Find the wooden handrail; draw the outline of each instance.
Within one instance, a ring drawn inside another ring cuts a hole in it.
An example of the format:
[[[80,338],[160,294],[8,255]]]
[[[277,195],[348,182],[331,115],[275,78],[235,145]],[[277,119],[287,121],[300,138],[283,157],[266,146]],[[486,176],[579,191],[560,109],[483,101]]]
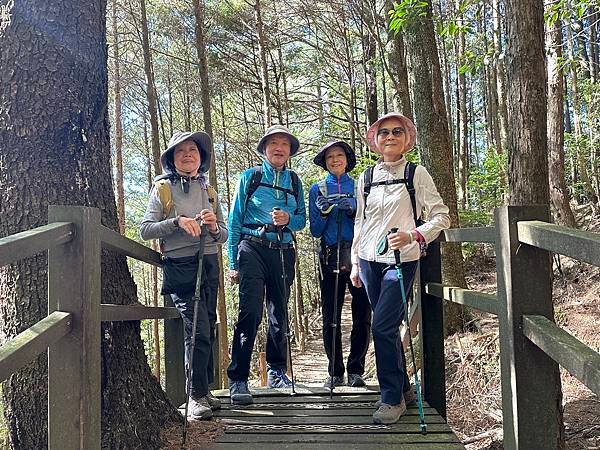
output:
[[[99,237],[103,247],[110,250],[156,266],[161,266],[162,263],[160,254],[141,244],[131,239],[125,237],[114,231],[103,226],[99,226]]]
[[[476,309],[496,315],[498,315],[499,309],[498,301],[496,295],[479,292],[472,290],[464,289],[457,287],[448,286],[438,283],[427,283],[425,289],[428,294],[434,295],[445,300],[471,307]]]
[[[49,347],[71,331],[72,325],[72,314],[64,312],[56,311],[21,333],[3,345],[0,349],[0,382],[5,380],[12,374],[35,359]]]
[[[519,242],[557,253],[600,267],[600,234],[591,232],[574,229],[541,221],[519,221],[517,225]]]
[[[125,305],[101,304],[101,321],[136,321],[148,319],[176,319],[181,317],[176,308],[172,307],[150,307],[139,305]]]
[[[496,243],[496,234],[495,227],[476,227],[474,228],[459,228],[444,230],[443,235],[446,242],[468,242],[491,243]]]
[[[523,315],[523,333],[528,339],[556,362],[577,378],[593,392],[600,396],[600,354],[589,347],[545,317],[537,315]]]
[[[55,222],[46,225],[5,237],[0,239],[0,266],[6,265],[68,242],[73,238],[73,227],[71,223],[65,222]]]

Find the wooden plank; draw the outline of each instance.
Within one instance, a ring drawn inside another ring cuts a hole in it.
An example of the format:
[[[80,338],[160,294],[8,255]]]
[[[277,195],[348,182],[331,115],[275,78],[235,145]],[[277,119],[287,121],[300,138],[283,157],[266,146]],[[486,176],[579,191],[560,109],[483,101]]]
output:
[[[600,266],[600,234],[561,226],[541,221],[520,221],[517,225],[519,241],[523,243],[553,252],[561,254],[596,266]]]
[[[375,411],[365,412],[363,411],[362,415],[346,415],[346,411],[338,410],[338,416],[320,416],[294,417],[278,415],[267,416],[225,417],[218,415],[219,421],[227,426],[232,425],[248,425],[252,424],[259,425],[281,425],[285,424],[302,425],[369,425],[373,423],[372,413]],[[420,417],[417,415],[404,415],[398,423],[403,424],[408,424],[414,426],[420,423]],[[426,422],[429,428],[429,424],[445,424],[445,420],[438,415],[436,415],[426,417]]]
[[[253,433],[284,435],[298,433],[302,432],[314,434],[319,433],[332,435],[343,434],[350,434],[354,435],[367,434],[420,434],[420,428],[419,424],[412,424],[398,423],[390,425],[376,425],[372,423],[359,425],[355,424],[334,424],[330,425],[324,424],[309,425],[283,424],[279,425],[269,424],[264,425],[251,423],[242,425],[226,425],[226,434],[234,434],[239,433],[244,434]],[[452,433],[450,427],[445,424],[427,424],[427,430],[428,434],[441,433]]]
[[[448,286],[438,283],[427,283],[424,290],[429,294],[434,295],[445,300],[471,307],[486,312],[496,315],[498,315],[498,303],[496,295],[479,292],[473,290],[463,289],[458,287]]]
[[[97,231],[100,221],[100,212],[97,208],[50,206],[48,214],[51,222],[73,222],[75,231],[73,239],[69,244],[50,249],[48,253],[48,305],[49,313],[59,310],[73,314],[72,332],[51,346],[48,353],[48,449],[100,449],[101,425],[100,311],[101,295],[100,275],[101,269],[101,249]]]
[[[441,283],[441,255],[439,242],[432,242],[428,247],[427,255],[420,261],[420,281],[422,325],[421,329],[422,351],[422,378],[424,396],[426,401],[439,412],[442,417],[446,418],[446,397],[445,374],[443,303],[442,299],[426,292],[425,286],[429,283]]]
[[[179,405],[186,401],[186,390],[185,381],[186,377],[184,363],[184,333],[183,322],[180,317],[176,319],[166,319],[164,322],[164,354],[165,368],[165,392],[174,405]],[[165,308],[174,306],[170,295],[163,296]]]
[[[295,388],[297,394],[293,397],[312,396],[325,396],[329,397],[329,389],[323,387],[322,383],[309,383],[297,382]],[[379,385],[375,384],[368,384],[364,387],[358,387],[340,386],[335,388],[334,397],[338,395],[380,395]],[[289,397],[291,390],[280,388],[270,388],[259,386],[250,386],[253,396],[258,397]],[[226,398],[229,397],[229,389],[212,390],[214,396]]]
[[[101,321],[137,321],[147,319],[175,319],[180,318],[180,315],[176,308],[172,307],[149,307],[138,305],[124,305],[102,304],[101,307]]]
[[[293,403],[297,404],[310,403],[338,403],[342,404],[347,403],[361,403],[359,402],[373,403],[380,399],[380,394],[368,395],[334,395],[332,399],[328,396],[310,395],[300,395],[290,396],[288,392],[292,389],[288,389],[279,396],[268,396],[260,395],[260,391],[254,394],[254,390],[250,388],[251,393],[253,394],[255,403],[263,404],[268,403]],[[230,398],[224,398],[220,400],[225,404],[229,404]]]
[[[359,402],[337,403],[313,402],[315,403],[255,403],[251,405],[243,406],[232,406],[225,403],[224,406],[225,409],[237,409],[249,411],[277,411],[277,415],[281,411],[285,410],[296,411],[307,411],[311,410],[328,411],[342,411],[354,409],[360,409],[374,411],[374,402]],[[429,407],[425,402],[424,414],[437,414],[436,409]],[[416,407],[409,407],[406,414],[414,413],[413,408],[416,410]]]
[[[369,445],[374,446],[378,444],[417,444],[428,443],[445,444],[452,443],[461,444],[458,439],[453,433],[438,433],[428,432],[425,436],[418,433],[397,433],[393,434],[389,433],[371,433],[353,434],[346,431],[338,433],[331,433],[301,432],[280,434],[260,433],[253,433],[241,434],[235,433],[222,435],[216,439],[216,443],[236,443],[243,444],[238,448],[244,448],[245,443],[272,443],[283,442],[287,444],[297,444],[325,443],[329,444],[333,441],[338,444],[356,444]]]
[[[127,238],[114,231],[100,225],[99,230],[102,247],[126,256],[157,266],[162,266],[162,262],[160,254],[145,246],[133,240]]]
[[[496,235],[494,227],[477,227],[473,228],[462,228],[445,230],[443,233],[446,242],[467,242],[490,243],[495,243]]]
[[[239,408],[228,406],[212,413],[214,417],[267,417],[271,416],[284,417],[311,417],[350,416],[371,415],[375,410],[371,403],[369,407],[343,408],[327,408],[329,407],[311,408],[302,407],[283,409],[279,408],[273,409],[242,407]],[[407,408],[406,416],[418,416],[418,410],[416,406]],[[424,415],[429,416],[439,415],[434,408],[424,408]]]
[[[285,442],[269,443],[264,442],[251,444],[243,443],[243,450],[271,450],[288,449],[292,448],[296,450],[321,450],[336,449],[345,450],[364,449],[376,445],[377,450],[457,450],[466,448],[460,443],[420,443],[414,442],[406,444],[388,443],[384,443],[375,441],[361,444],[332,442],[328,443],[317,443],[313,442],[305,444],[299,443],[289,443]],[[240,450],[240,443],[215,443],[213,444],[208,444],[208,449],[233,449]]]
[[[54,222],[47,225],[18,233],[0,239],[0,267],[47,250],[56,246],[64,244],[70,241],[73,236],[73,228],[71,224],[67,222]]]
[[[72,315],[68,313],[55,311],[47,317],[38,322],[9,341],[0,348],[0,382],[5,380],[19,369],[35,359],[42,353],[46,352],[48,347],[70,332],[72,323]]]
[[[523,332],[528,339],[578,379],[597,395],[600,395],[600,354],[584,344],[566,331],[556,326],[553,322],[542,316],[524,315],[523,320]]]
[[[551,270],[551,257],[547,251],[518,242],[517,222],[532,220],[549,221],[549,206],[507,206],[496,209],[495,220],[498,237],[496,247],[497,281],[498,289],[501,377],[504,445],[505,449],[556,448],[560,433],[559,421],[561,400],[560,395],[560,379],[558,365],[547,355],[522,334],[522,316],[531,314],[553,318]]]

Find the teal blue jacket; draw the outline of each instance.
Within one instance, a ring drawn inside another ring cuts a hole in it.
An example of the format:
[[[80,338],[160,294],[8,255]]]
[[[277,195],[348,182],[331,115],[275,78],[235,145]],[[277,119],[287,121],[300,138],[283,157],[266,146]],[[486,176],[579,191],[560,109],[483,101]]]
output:
[[[255,227],[248,227],[243,225],[257,225],[272,224],[271,213],[274,207],[278,207],[290,214],[290,221],[286,228],[293,232],[299,231],[306,226],[306,211],[304,201],[304,193],[301,182],[298,187],[300,204],[296,203],[295,197],[291,194],[264,186],[259,186],[245,206],[248,187],[255,169],[251,168],[244,171],[240,177],[228,221],[229,235],[229,263],[230,269],[238,269],[237,261],[238,247],[242,234],[259,236],[260,230]],[[262,182],[268,184],[292,190],[292,182],[289,168],[285,168],[281,171],[276,170],[265,160],[262,165]],[[264,237],[271,241],[277,242],[277,234],[273,232],[267,232]],[[284,232],[283,243],[290,243],[293,239],[290,232]]]

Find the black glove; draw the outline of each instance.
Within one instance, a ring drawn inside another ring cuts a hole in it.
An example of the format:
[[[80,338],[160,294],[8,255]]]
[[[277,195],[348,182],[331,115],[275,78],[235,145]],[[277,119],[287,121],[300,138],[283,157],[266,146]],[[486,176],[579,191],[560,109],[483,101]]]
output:
[[[322,215],[326,215],[330,213],[333,208],[333,206],[324,195],[319,195],[316,200],[315,203],[321,214]]]
[[[345,211],[348,216],[353,216],[356,210],[356,200],[353,198],[344,198],[337,204],[337,208],[342,211]]]

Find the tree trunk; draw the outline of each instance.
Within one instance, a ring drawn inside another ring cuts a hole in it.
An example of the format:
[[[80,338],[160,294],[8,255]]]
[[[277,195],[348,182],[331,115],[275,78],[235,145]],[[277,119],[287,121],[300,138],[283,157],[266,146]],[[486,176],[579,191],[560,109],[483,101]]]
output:
[[[467,105],[467,95],[466,74],[459,68],[466,63],[465,58],[465,32],[459,31],[457,42],[457,58],[458,62],[457,75],[457,82],[458,88],[457,92],[458,114],[458,175],[459,179],[458,188],[458,199],[461,209],[466,209],[467,201],[467,192],[468,154],[468,128]],[[460,0],[456,0],[456,10],[460,12]],[[460,14],[458,18],[462,23],[463,18]]]
[[[500,10],[500,4],[502,0],[493,0],[492,4],[493,10],[494,34],[494,65],[496,72],[498,107],[499,116],[498,116],[500,132],[501,151],[507,148],[508,142],[508,133],[507,128],[508,120],[506,86],[506,70],[504,62],[505,58],[503,53],[502,44],[502,18]]]
[[[270,93],[270,89],[268,73],[267,48],[267,39],[264,32],[263,22],[262,18],[260,0],[256,0],[254,5],[256,25],[256,31],[260,57],[261,81],[261,85],[263,97],[263,106],[264,124],[265,128],[270,127],[272,123],[272,119]]]
[[[0,170],[0,204],[4,213],[0,225],[0,235],[4,236],[47,224],[47,205],[54,204],[91,206],[101,209],[103,225],[118,230],[117,214],[111,174],[108,117],[106,21],[106,1],[64,1],[52,3],[24,0],[15,4],[12,25],[5,32],[0,52],[0,157],[8,170]],[[160,448],[160,428],[181,421],[181,417],[170,403],[149,368],[140,336],[140,322],[102,323],[102,448]],[[10,377],[2,387],[12,449],[47,448],[47,376],[46,359],[43,355],[34,363]],[[41,254],[0,269],[0,296],[2,300],[2,335],[11,338],[47,315],[47,256]],[[130,304],[136,301],[136,289],[124,257],[104,251],[102,261],[102,299],[103,303]],[[23,155],[36,155],[34,165]],[[50,39],[41,29],[61,39]]]
[[[378,119],[377,81],[375,64],[376,62],[376,41],[368,31],[363,35],[363,48],[364,52],[363,57],[364,61],[365,81],[365,112],[367,128]],[[368,14],[364,14],[364,20],[370,20]]]
[[[157,97],[155,88],[154,75],[152,65],[152,58],[150,50],[150,46],[148,26],[146,10],[146,0],[140,0],[141,21],[142,35],[142,45],[144,64],[144,69],[146,77],[146,91],[149,115],[150,116],[152,151],[154,164],[154,171],[155,175],[161,174],[162,170],[160,162],[160,150],[158,122],[157,103]]]
[[[572,227],[576,227],[575,219],[569,203],[569,197],[566,185],[564,163],[564,83],[563,72],[559,64],[562,57],[562,23],[559,18],[547,32],[548,66],[548,100],[547,104],[548,114],[547,123],[548,131],[549,185],[550,189],[549,193],[555,222],[561,225]]]
[[[117,209],[119,225],[119,231],[123,236],[125,233],[125,207],[124,196],[123,173],[123,157],[122,153],[123,141],[122,112],[121,85],[120,70],[119,37],[117,23],[117,1],[113,0],[112,5],[112,13],[111,17],[112,23],[114,78],[113,82],[114,96],[114,112],[115,134],[115,153],[117,200]]]
[[[452,147],[444,101],[440,66],[434,32],[432,16],[431,1],[427,1],[426,16],[417,18],[407,26],[405,35],[410,71],[414,81],[413,92],[415,115],[419,136],[422,161],[432,176],[445,204],[449,207],[450,213],[451,227],[459,227]],[[464,268],[460,244],[445,244],[443,250],[443,268],[444,282],[451,285],[465,287]],[[463,328],[467,320],[467,312],[462,306],[448,302],[446,312],[446,332],[451,333]]]

